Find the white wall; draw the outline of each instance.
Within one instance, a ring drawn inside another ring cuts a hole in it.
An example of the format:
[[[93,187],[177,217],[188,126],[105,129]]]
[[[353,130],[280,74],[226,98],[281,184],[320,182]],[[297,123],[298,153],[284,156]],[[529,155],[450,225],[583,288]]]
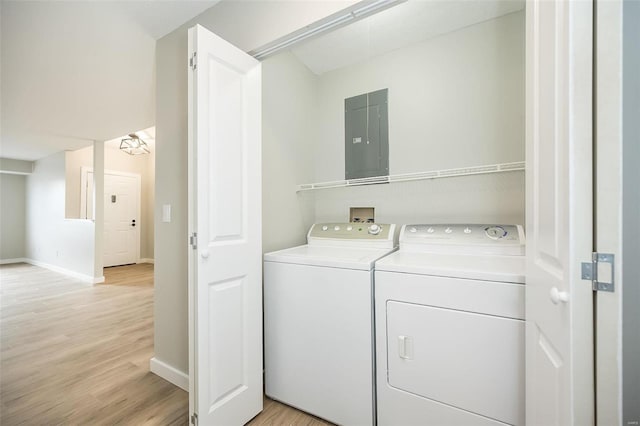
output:
[[[0,173],[0,262],[7,260],[24,258],[26,254],[25,233],[26,197],[26,176],[22,175],[8,174]]]
[[[481,23],[374,58],[368,61],[324,74],[319,79],[319,139],[315,145],[315,181],[344,180],[344,98],[384,88],[389,88],[389,120],[390,174],[406,173],[519,161],[524,161],[524,11]],[[350,206],[376,207],[376,221],[398,223],[444,222],[524,223],[524,172],[513,172],[505,174],[450,178],[440,180],[319,190],[316,196],[316,221],[348,221]]]
[[[76,275],[80,278],[87,280],[94,280],[94,225],[92,221],[86,220],[65,220],[65,152],[60,152],[51,156],[36,161],[33,173],[27,177],[26,192],[26,257],[38,263]]]
[[[602,292],[597,293],[594,300],[594,307],[597,313],[594,317],[595,326],[594,342],[596,346],[595,360],[596,376],[596,406],[597,424],[609,425],[624,424],[621,419],[621,334],[620,336],[622,302],[620,282],[622,275],[622,238],[621,231],[622,211],[622,136],[622,3],[617,1],[597,3],[597,31],[596,35],[597,53],[596,87],[594,96],[597,113],[596,118],[594,156],[595,160],[594,181],[595,190],[594,235],[594,246],[597,252],[614,253],[616,262],[613,273],[616,278],[616,291],[612,293]]]
[[[311,131],[316,125],[318,88],[316,76],[290,53],[286,52],[263,61],[263,96],[263,148],[263,251],[268,252],[305,243],[305,235],[314,220],[314,193],[296,193],[296,184],[313,180],[313,152],[316,135]]]
[[[354,1],[280,1],[276,2],[254,1],[222,1],[172,33],[158,40],[156,52],[156,194],[155,207],[156,217],[161,217],[162,204],[172,204],[172,223],[157,223],[155,229],[155,294],[154,302],[155,358],[183,372],[188,371],[187,239],[187,29],[198,23],[216,33],[245,51],[249,51],[351,5]],[[275,194],[265,194],[262,199],[268,199]],[[275,191],[288,191],[285,187]],[[297,217],[297,212],[290,215]]]
[[[92,146],[72,151],[65,151],[65,179],[66,183],[65,192],[65,217],[69,219],[77,219],[81,218],[80,212],[81,210],[81,173],[82,167],[86,167],[93,168],[93,145]]]
[[[315,152],[317,181],[344,180],[344,102],[346,98],[385,88],[389,88],[389,125],[390,173],[395,174],[515,161],[524,161],[524,12],[520,11],[481,23],[372,58],[364,62],[323,74],[319,79],[319,142]]]

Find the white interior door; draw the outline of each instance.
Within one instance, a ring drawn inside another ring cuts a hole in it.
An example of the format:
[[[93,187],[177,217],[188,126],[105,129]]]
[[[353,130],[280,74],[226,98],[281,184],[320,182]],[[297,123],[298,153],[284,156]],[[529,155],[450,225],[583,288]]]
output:
[[[592,9],[592,1],[546,0],[527,1],[527,130],[527,262],[526,307],[527,330],[526,345],[526,425],[590,425],[594,423],[594,410],[592,294],[590,282],[581,280],[581,262],[590,260],[592,248]]]
[[[137,263],[139,259],[140,199],[140,176],[136,175],[120,174],[105,171],[104,184],[104,267]]]
[[[197,414],[199,425],[243,425],[262,410],[263,377],[262,346],[262,265],[261,238],[261,65],[257,60],[200,26],[189,29],[189,50],[195,63],[189,74],[189,197],[190,233],[197,233],[197,249],[190,248],[190,409]]]

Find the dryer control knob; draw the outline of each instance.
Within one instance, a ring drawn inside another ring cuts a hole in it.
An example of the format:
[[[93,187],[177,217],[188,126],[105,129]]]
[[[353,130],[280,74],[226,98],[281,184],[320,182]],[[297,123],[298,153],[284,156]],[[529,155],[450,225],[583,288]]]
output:
[[[376,224],[373,224],[368,227],[368,233],[374,235],[376,235],[380,233],[382,229],[380,226]]]
[[[352,226],[347,226],[347,231],[350,231],[354,228]]]
[[[327,231],[328,229],[328,225],[327,227],[326,225],[322,227],[323,232],[324,231]]]
[[[467,226],[464,230],[464,233],[468,234],[472,232],[472,230],[468,227]]]
[[[417,228],[416,227],[412,227],[408,230],[412,233],[413,233],[417,232]]]
[[[340,226],[335,226],[334,229],[335,231],[339,231],[340,230]]]
[[[432,227],[429,227],[427,230],[428,233],[434,233],[435,231],[436,230]]]
[[[452,233],[454,231],[449,227],[447,227],[444,232],[448,234]]]

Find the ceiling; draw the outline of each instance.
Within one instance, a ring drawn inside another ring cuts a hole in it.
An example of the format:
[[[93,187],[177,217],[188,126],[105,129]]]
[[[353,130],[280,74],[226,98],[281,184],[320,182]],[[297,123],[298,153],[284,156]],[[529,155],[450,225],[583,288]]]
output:
[[[215,4],[219,0],[179,1],[2,1],[0,5],[1,23],[1,45],[0,80],[1,86],[0,157],[27,160],[36,160],[62,150],[76,149],[89,145],[95,140],[103,141],[154,125],[155,95],[155,45],[157,40]]]
[[[290,50],[312,71],[318,75],[366,60],[366,59],[475,24],[523,9],[525,5],[524,0],[409,0],[366,18],[295,46]]]

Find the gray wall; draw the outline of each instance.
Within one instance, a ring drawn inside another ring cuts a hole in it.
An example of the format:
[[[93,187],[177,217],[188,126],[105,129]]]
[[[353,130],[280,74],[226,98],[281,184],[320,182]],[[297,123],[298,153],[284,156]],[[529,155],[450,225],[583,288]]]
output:
[[[0,172],[16,173],[21,174],[30,174],[33,170],[33,161],[28,161],[20,160],[5,158],[0,158]]]
[[[222,1],[178,29],[158,41],[156,51],[156,183],[155,217],[161,217],[162,204],[172,204],[172,221],[168,223],[158,222],[155,226],[155,285],[154,308],[155,358],[183,372],[188,372],[187,234],[187,29],[196,24],[200,24],[244,50],[249,51],[301,28],[354,3],[353,1],[314,1],[310,2],[288,1],[269,2],[261,1]],[[285,211],[279,221],[295,220],[300,216],[298,211]],[[298,229],[297,225],[284,240],[291,241],[296,238]],[[275,191],[286,191],[298,182],[292,182],[286,187],[275,188]],[[264,194],[263,200],[277,199],[277,194]],[[270,223],[263,223],[263,228],[270,229]],[[263,178],[269,181],[268,169]],[[272,211],[269,205],[264,205],[267,212]],[[267,155],[273,152],[267,146]],[[271,244],[267,238],[263,244]],[[281,178],[273,178],[281,183]]]
[[[26,256],[25,231],[26,201],[26,176],[0,173],[0,261],[5,260],[24,258]]]
[[[623,326],[623,371],[622,375],[623,387],[623,425],[639,424],[640,418],[640,317],[637,310],[640,305],[640,271],[637,264],[640,257],[640,170],[638,166],[640,162],[640,27],[640,2],[633,0],[625,0],[623,4],[623,201],[623,277],[624,281],[622,322]]]

